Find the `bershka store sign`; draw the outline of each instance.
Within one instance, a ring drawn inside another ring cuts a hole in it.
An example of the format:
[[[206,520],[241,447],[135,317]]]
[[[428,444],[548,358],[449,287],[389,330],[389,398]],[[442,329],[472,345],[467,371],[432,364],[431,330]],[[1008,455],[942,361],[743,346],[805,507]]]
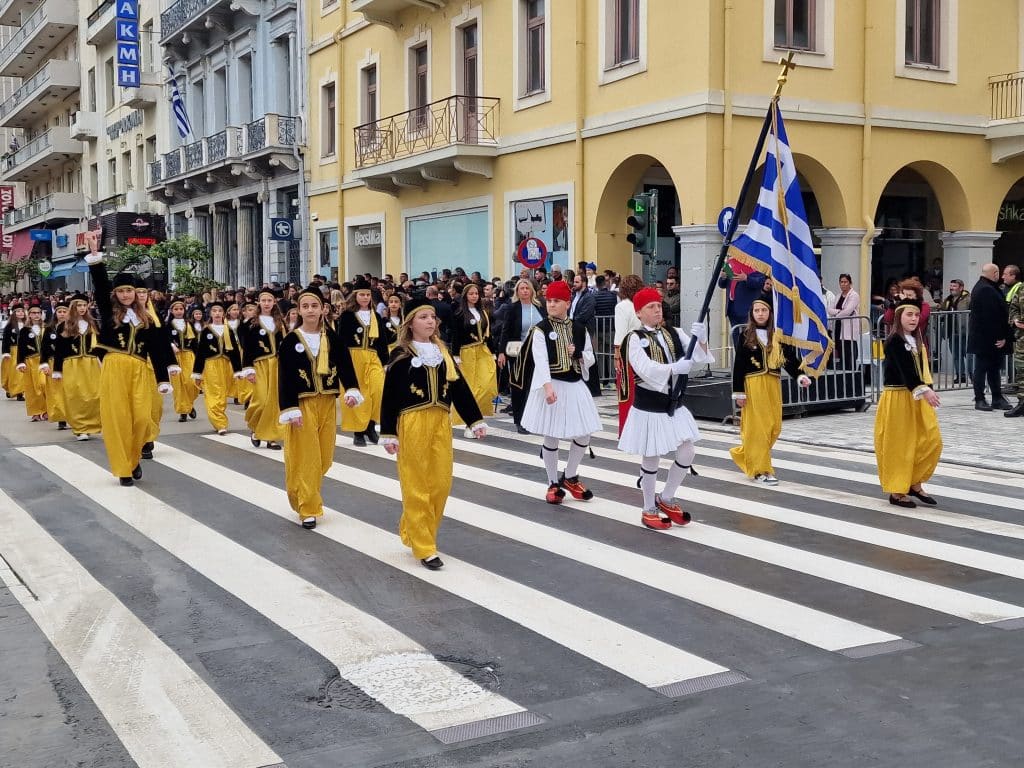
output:
[[[12,186],[0,186],[0,257],[9,257],[13,248],[13,235],[4,231],[3,224],[3,216],[9,211],[14,209],[15,205],[15,188]]]

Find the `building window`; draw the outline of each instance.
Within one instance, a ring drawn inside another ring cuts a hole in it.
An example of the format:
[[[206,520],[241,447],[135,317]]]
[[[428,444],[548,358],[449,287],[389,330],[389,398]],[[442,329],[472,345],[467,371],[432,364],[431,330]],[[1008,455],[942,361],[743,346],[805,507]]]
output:
[[[92,203],[99,199],[99,177],[98,164],[91,164],[89,168],[89,191]]]
[[[95,68],[89,68],[87,74],[87,97],[88,111],[97,112],[97,95],[96,72]]]
[[[129,151],[122,154],[122,173],[125,183],[125,190],[134,190],[133,164],[132,161],[132,153]]]
[[[376,65],[372,65],[362,69],[362,123],[375,123],[378,119],[378,78]]]
[[[327,12],[335,9],[338,4],[338,0],[322,0],[322,11]]]
[[[118,189],[117,172],[117,162],[116,158],[111,158],[108,162],[109,176],[110,184],[109,188],[110,195],[116,194]]]
[[[614,0],[614,31],[612,65],[615,66],[635,61],[639,58],[639,0]]]
[[[113,109],[115,105],[116,81],[115,76],[114,59],[109,57],[104,64],[105,80],[105,88],[106,98],[105,109],[109,110]]]
[[[906,0],[906,18],[905,27],[906,33],[905,49],[906,64],[938,67],[940,63],[940,42],[939,38],[940,22],[940,0]]]
[[[774,39],[776,48],[805,51],[815,51],[815,0],[775,0]]]
[[[321,157],[333,157],[336,153],[337,134],[336,103],[336,83],[332,82],[321,87],[321,113],[322,117],[321,136],[323,137],[321,145]]]
[[[526,0],[526,63],[525,96],[545,91],[545,62],[546,58],[545,49],[546,44],[545,31],[545,0]]]
[[[428,122],[429,86],[429,53],[427,44],[423,44],[412,49],[411,55],[412,82],[410,95],[414,112],[413,117],[413,128],[418,131],[426,129]]]

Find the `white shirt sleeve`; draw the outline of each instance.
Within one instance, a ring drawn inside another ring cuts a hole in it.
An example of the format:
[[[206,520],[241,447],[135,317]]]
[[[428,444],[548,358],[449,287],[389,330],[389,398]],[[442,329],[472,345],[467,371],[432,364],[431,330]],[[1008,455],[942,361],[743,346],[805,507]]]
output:
[[[534,370],[530,388],[531,391],[542,388],[551,381],[550,372],[550,366],[547,351],[546,341],[543,334],[539,330],[532,333],[531,351],[534,363]]]
[[[596,357],[593,349],[592,342],[589,332],[585,334],[585,345],[581,361],[581,371],[582,377],[585,381],[589,381],[589,377],[591,368],[596,363]]]
[[[659,363],[652,360],[644,351],[637,336],[633,336],[630,340],[628,351],[629,363],[648,389],[657,391],[664,390],[668,383],[672,374],[671,365]]]
[[[630,317],[635,315],[635,311],[631,302],[624,300],[618,303],[615,308],[614,319],[614,344],[616,348],[619,347],[627,334],[631,329]]]

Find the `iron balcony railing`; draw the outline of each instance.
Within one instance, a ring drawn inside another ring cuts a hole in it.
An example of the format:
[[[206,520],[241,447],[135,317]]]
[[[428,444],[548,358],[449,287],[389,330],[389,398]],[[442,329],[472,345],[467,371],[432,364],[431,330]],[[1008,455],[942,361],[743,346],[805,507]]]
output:
[[[989,77],[990,107],[991,120],[997,120],[1018,119],[1024,117],[1024,72],[1016,72]]]
[[[37,137],[20,149],[4,158],[4,171],[10,171],[51,146],[51,139],[50,132],[48,131]]]
[[[51,77],[49,61],[39,71],[23,82],[21,86],[6,100],[0,106],[0,119],[4,118],[15,110],[28,95],[47,82]]]
[[[362,168],[453,145],[485,145],[496,146],[498,142],[498,123],[500,98],[456,95],[354,128],[356,169]]]
[[[115,4],[115,0],[104,0],[87,18],[87,27],[91,27],[105,12]]]
[[[149,186],[157,186],[166,180],[184,173],[190,173],[230,160],[244,160],[257,153],[276,148],[291,150],[299,145],[301,132],[300,118],[269,113],[241,127],[229,126],[222,130],[164,155],[162,160],[157,160],[149,164]]]
[[[7,43],[0,51],[0,64],[4,64],[18,50],[43,22],[47,5],[44,4],[39,7],[28,17],[24,21],[22,25],[15,34],[11,36]]]
[[[115,211],[119,208],[127,205],[127,197],[126,193],[119,193],[99,201],[90,205],[90,214],[95,217],[109,211]]]
[[[3,224],[8,227],[17,225],[25,221],[43,216],[55,209],[54,200],[52,195],[48,195],[34,200],[26,205],[8,212],[4,215]]]
[[[174,35],[189,22],[207,8],[216,4],[221,0],[180,0],[161,13],[161,33],[162,39],[166,39]]]

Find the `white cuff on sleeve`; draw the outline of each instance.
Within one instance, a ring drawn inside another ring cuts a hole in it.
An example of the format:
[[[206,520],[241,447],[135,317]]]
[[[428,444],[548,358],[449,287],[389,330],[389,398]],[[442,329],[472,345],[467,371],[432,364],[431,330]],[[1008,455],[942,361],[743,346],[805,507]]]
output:
[[[745,392],[733,392],[731,396],[733,400],[746,399],[747,396]]]
[[[193,373],[191,376],[192,379],[196,381],[201,381],[202,379],[202,374],[197,373]]]
[[[287,424],[302,417],[301,410],[297,408],[293,408],[282,412],[279,417],[279,423],[283,424]]]
[[[235,379],[240,379],[245,378],[246,375],[244,371],[240,371],[233,374]]]
[[[56,371],[52,373],[51,378],[56,381],[57,380],[62,380],[62,373],[60,372],[56,372]]]
[[[182,373],[181,367],[176,365],[168,366],[167,371],[170,376],[178,375]]]
[[[103,253],[99,253],[95,254],[89,254],[85,256],[85,260],[88,265],[98,264],[103,262]]]
[[[379,438],[379,444],[383,446],[393,445],[398,446],[399,442],[397,437],[383,437],[383,436]]]
[[[345,398],[349,397],[353,397],[356,401],[356,405],[357,407],[363,403],[365,399],[364,397],[358,389],[348,389],[344,394]]]
[[[239,372],[241,377],[255,376],[255,369],[251,367],[248,367]]]

